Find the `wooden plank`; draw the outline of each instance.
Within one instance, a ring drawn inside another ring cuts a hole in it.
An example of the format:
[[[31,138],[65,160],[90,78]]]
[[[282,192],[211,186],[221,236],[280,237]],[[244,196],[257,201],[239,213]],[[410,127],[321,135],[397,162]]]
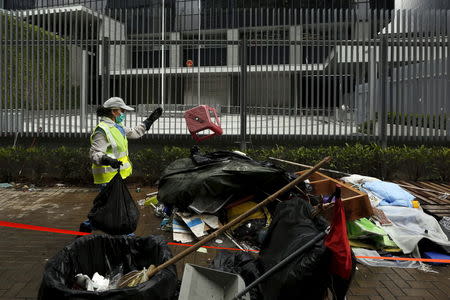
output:
[[[449,189],[450,189],[450,184],[444,183],[439,184],[441,185]]]
[[[334,182],[335,183],[340,185],[351,191],[355,192],[357,194],[361,194],[366,195],[366,194],[348,184],[325,175],[325,174],[318,172],[314,173],[317,175],[318,175],[324,179],[328,179]],[[306,171],[300,171],[302,172],[297,172],[300,174]]]
[[[348,197],[346,198],[342,198],[342,201],[346,201],[351,200],[359,199],[363,200],[364,196],[365,195],[357,195],[355,196]]]
[[[328,179],[318,179],[320,180],[310,181],[310,183],[311,185],[324,182],[332,182]]]
[[[450,210],[450,207],[446,206],[441,206],[443,207],[430,205],[429,206],[427,205],[423,205],[422,208],[430,210],[432,209],[435,210]]]
[[[436,194],[429,192],[417,189],[412,188],[408,191],[410,191],[414,190],[415,193],[420,195],[424,197],[437,203],[448,204],[450,204],[450,202],[439,198],[440,197]],[[428,189],[429,187],[421,185],[418,183],[413,183],[415,184],[409,183],[409,185],[414,185],[412,186],[417,187],[423,189]]]
[[[430,213],[433,214],[441,216],[449,216],[450,214],[450,210],[443,210],[445,211],[439,210],[434,210],[426,209],[425,211]]]
[[[423,189],[428,190],[428,192],[432,192],[440,195],[442,192],[445,193],[449,193],[450,191],[441,185],[430,182],[414,182],[398,181],[392,181],[401,185],[406,184],[414,188],[411,188],[417,191],[423,191]],[[421,185],[421,183],[426,185],[430,185],[429,186],[425,186]]]
[[[332,181],[331,181],[327,179],[322,179],[324,180],[318,180],[310,183],[313,188],[314,194],[319,195],[330,195],[334,192],[335,188]]]
[[[450,189],[446,189],[446,188],[440,185],[430,182],[418,182],[420,183],[427,186],[431,189],[438,191],[436,192],[446,193],[450,193]]]
[[[406,187],[402,187],[405,188],[407,190],[417,198],[419,198],[418,199],[430,204],[435,204],[436,202],[431,200],[426,197],[423,196],[418,193],[417,194],[417,190],[411,189],[413,188],[409,189]],[[407,182],[402,181],[398,181],[395,183],[400,183],[407,186],[411,186],[411,184]]]
[[[438,193],[434,193],[426,191],[422,191],[423,194],[429,195],[437,202],[443,203],[450,204],[450,200],[440,198],[440,195],[442,195]],[[422,182],[420,182],[418,183],[419,187],[420,187],[429,189],[430,187]]]
[[[348,184],[327,176],[320,172],[316,172],[315,175],[317,175],[312,182],[310,182],[314,189],[313,194],[318,195],[331,195],[334,191],[337,184],[341,185],[341,195],[344,205],[345,212],[347,220],[350,221],[364,217],[371,216],[373,213],[369,198],[366,193],[364,193],[354,188]],[[321,214],[329,220],[331,220],[333,211],[332,206],[325,209]],[[296,174],[300,174],[305,171],[301,171]]]
[[[433,193],[437,195],[441,195],[439,194],[446,192],[444,191],[446,190],[439,186],[435,186],[431,184],[428,182],[417,182],[417,185],[423,188],[428,190],[424,192],[428,192]]]

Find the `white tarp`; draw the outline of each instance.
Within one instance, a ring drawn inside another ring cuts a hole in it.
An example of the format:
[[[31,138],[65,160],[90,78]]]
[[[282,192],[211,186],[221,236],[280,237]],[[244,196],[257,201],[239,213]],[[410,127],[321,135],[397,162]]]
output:
[[[392,226],[382,226],[385,231],[402,250],[406,255],[413,252],[418,254],[417,247],[419,241],[425,238],[430,240],[439,245],[446,246],[450,246],[450,242],[440,226],[437,220],[433,217],[424,213],[421,209],[404,207],[390,206],[378,206],[379,209],[383,210],[386,216],[390,219],[393,224]]]

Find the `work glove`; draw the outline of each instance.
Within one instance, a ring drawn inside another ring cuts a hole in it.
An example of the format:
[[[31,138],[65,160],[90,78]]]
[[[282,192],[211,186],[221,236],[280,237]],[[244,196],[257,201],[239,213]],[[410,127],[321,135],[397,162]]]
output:
[[[123,165],[124,164],[120,161],[116,159],[110,157],[106,155],[103,155],[101,160],[101,164],[104,165],[109,165],[113,168],[115,169],[119,169],[121,165]]]
[[[163,109],[160,107],[159,107],[155,109],[148,118],[143,121],[144,125],[146,126],[146,130],[149,130],[152,124],[162,115]]]

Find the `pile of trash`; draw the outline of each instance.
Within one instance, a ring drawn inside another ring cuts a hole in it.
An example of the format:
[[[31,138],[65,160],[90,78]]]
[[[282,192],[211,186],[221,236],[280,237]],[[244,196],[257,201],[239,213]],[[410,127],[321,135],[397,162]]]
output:
[[[355,261],[372,266],[416,268],[426,271],[433,271],[430,266],[418,261],[367,259],[356,259],[355,256],[372,256],[450,259],[449,218],[444,216],[440,222],[422,210],[418,199],[397,184],[354,174],[339,179],[345,189],[355,188],[368,196],[369,201],[346,207],[345,198],[342,199],[347,215],[346,232],[351,248],[352,266],[350,278],[343,278],[329,272],[329,268],[332,263],[331,253],[322,240],[296,261],[274,276],[272,280],[267,280],[251,291],[252,300],[270,294],[272,298],[284,298],[310,290],[309,298],[320,298],[328,289],[333,290],[336,297],[345,296],[355,270]],[[153,205],[156,215],[162,218],[160,229],[173,232],[173,240],[185,243],[199,240],[253,207],[298,176],[270,163],[257,162],[240,152],[219,151],[202,155],[198,148],[193,148],[190,157],[176,160],[165,169],[160,180],[158,193],[144,201],[143,205]],[[330,225],[330,218],[323,218],[324,207],[334,207],[337,199],[333,192],[325,193],[316,189],[319,179],[313,186],[306,180],[274,202],[252,214],[224,235],[241,250],[261,250],[257,258],[247,254],[221,252],[210,266],[219,270],[240,274],[248,285],[299,247]]]
[[[399,185],[395,183],[383,181],[372,177],[356,175],[341,177],[342,181],[368,194],[374,212],[372,216],[352,221],[347,223],[348,236],[354,253],[358,256],[381,256],[436,259],[450,259],[449,225],[450,217],[444,217],[439,221],[434,217],[426,213],[420,206],[418,199]],[[373,266],[412,268],[417,268],[427,271],[432,270],[422,262],[372,259],[358,259],[359,262]]]
[[[185,243],[200,240],[255,207],[269,196],[278,191],[299,176],[285,171],[271,163],[256,161],[242,153],[225,151],[201,154],[198,148],[194,148],[189,158],[183,158],[175,161],[164,170],[159,182],[157,195],[151,195],[139,203],[154,207],[155,214],[161,218],[160,229],[172,232],[174,241]],[[221,243],[225,238],[242,250],[255,250],[260,252],[257,258],[237,252],[231,253],[221,252],[213,262],[212,268],[240,274],[247,285],[251,284],[256,278],[275,267],[285,258],[320,234],[326,232],[331,224],[320,213],[319,206],[327,199],[330,204],[335,203],[338,196],[333,193],[326,195],[315,195],[308,181],[303,181],[271,203],[258,209],[228,231],[222,239],[217,239],[215,243]],[[330,289],[337,295],[344,296],[350,284],[355,267],[351,259],[351,252],[348,246],[349,269],[344,279],[331,272],[332,253],[322,238],[313,244],[296,258],[291,264],[275,274],[273,278],[260,284],[258,288],[250,292],[252,299],[261,299],[262,295],[271,295],[271,298],[289,298],[300,293],[311,299],[322,298]]]
[[[269,195],[281,188],[292,180],[292,176],[273,164],[258,162],[239,152],[221,151],[205,154],[201,154],[198,148],[193,148],[190,157],[179,159],[170,164],[163,172],[158,185],[157,197],[153,196],[146,201],[147,205],[154,205],[156,215],[162,217],[161,229],[173,231],[173,240],[184,243],[191,242],[199,239],[219,228],[224,224],[231,221],[255,206]],[[249,216],[240,224],[231,228],[226,235],[238,248],[258,250],[263,238],[272,220],[272,213],[274,206],[262,208]]]

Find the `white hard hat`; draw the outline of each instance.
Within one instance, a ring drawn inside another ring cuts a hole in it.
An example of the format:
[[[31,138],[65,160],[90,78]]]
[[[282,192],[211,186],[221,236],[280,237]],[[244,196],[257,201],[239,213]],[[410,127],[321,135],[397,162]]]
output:
[[[120,108],[129,111],[133,111],[135,110],[131,107],[126,105],[123,99],[119,97],[112,97],[105,101],[103,105],[106,108]]]

